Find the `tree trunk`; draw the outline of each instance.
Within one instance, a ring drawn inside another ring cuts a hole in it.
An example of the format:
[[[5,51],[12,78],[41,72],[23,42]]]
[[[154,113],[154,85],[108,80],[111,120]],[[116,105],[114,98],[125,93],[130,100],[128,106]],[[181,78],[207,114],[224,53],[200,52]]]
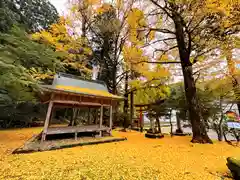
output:
[[[217,128],[219,128],[218,133],[218,140],[221,141],[222,141],[223,135],[223,128],[222,127],[223,117],[221,114],[221,118],[219,123],[219,127]]]
[[[208,136],[207,133],[205,125],[205,123],[201,118],[199,107],[199,104],[197,100],[196,88],[193,76],[192,70],[192,66],[182,66],[183,70],[185,89],[185,93],[188,104],[189,114],[190,119],[192,127],[193,137],[191,141],[191,142],[196,143],[212,143],[212,142]]]
[[[218,140],[221,141],[222,141],[223,135],[223,129],[222,125],[224,117],[223,109],[222,104],[222,97],[220,97],[220,105],[221,113],[221,117],[218,128]]]
[[[130,96],[130,120],[131,128],[133,124],[134,110],[134,93],[135,92],[131,91]],[[133,76],[133,71],[131,66],[131,79],[132,81],[134,77]]]
[[[239,77],[237,76],[237,72],[235,63],[232,58],[232,50],[230,46],[227,46],[225,50],[226,57],[227,61],[228,71],[232,78],[232,84],[235,97],[237,102],[238,109],[239,115],[240,113],[240,94]]]
[[[129,106],[128,101],[128,73],[126,73],[125,80],[125,86],[124,101],[124,105],[123,109],[124,115],[124,120],[123,125],[125,130],[128,126],[128,110]]]
[[[130,120],[131,128],[133,126],[133,122],[134,112],[134,95],[132,91],[130,94]]]
[[[172,108],[170,111],[170,130],[171,138],[173,135],[173,131],[172,118]]]
[[[163,133],[161,131],[161,127],[159,117],[157,114],[156,119],[158,128],[158,132],[161,133]]]
[[[181,120],[179,116],[179,115],[178,111],[176,114],[177,126],[176,133],[180,134],[184,133],[183,132],[181,125]]]
[[[154,123],[152,119],[150,119],[150,128],[152,133],[156,133],[154,131],[154,127],[153,123]]]
[[[211,139],[208,136],[206,130],[205,123],[202,121],[201,116],[199,109],[199,103],[197,100],[196,87],[193,75],[192,64],[190,60],[191,46],[191,44],[186,44],[185,39],[184,26],[181,17],[177,14],[179,13],[173,13],[173,17],[172,18],[174,22],[175,26],[176,36],[178,47],[181,62],[182,70],[184,78],[184,83],[186,99],[188,104],[189,115],[192,126],[193,137],[191,141],[191,142],[196,143],[212,143]],[[189,37],[188,35],[189,41],[191,43],[190,35]],[[174,8],[174,6],[176,5],[172,4]]]

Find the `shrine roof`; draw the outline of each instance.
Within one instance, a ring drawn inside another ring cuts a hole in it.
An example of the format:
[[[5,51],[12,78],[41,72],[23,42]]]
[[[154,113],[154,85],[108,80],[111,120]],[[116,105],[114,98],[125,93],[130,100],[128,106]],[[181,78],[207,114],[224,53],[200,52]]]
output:
[[[87,80],[83,79],[80,77],[62,73],[60,73],[56,75],[55,74],[54,79],[52,85],[42,85],[43,90],[46,91],[56,91],[60,93],[62,92],[71,93],[82,95],[100,97],[104,98],[119,99],[123,99],[123,97],[112,94],[108,91],[107,87],[104,82],[100,81],[92,80]]]

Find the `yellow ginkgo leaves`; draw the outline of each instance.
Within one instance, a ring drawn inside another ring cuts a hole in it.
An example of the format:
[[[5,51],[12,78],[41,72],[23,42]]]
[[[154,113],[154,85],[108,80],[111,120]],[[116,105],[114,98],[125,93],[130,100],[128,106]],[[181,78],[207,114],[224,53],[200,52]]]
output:
[[[99,8],[98,7],[96,11],[97,13],[98,14],[104,14],[102,13],[107,12],[113,9],[113,6],[112,5],[108,3],[106,3],[102,4]]]
[[[137,8],[134,8],[128,13],[127,20],[129,28],[129,39],[132,43],[136,45],[143,44],[143,42],[145,35],[145,29],[143,29],[147,26],[147,22],[144,15],[143,11]]]
[[[228,17],[233,9],[233,6],[239,5],[240,4],[238,0],[206,0],[206,6],[210,11],[217,12],[221,12],[227,15]]]
[[[36,33],[32,35],[32,39],[49,45],[51,46],[57,51],[65,53],[66,55],[64,59],[62,59],[62,64],[65,65],[70,66],[73,68],[78,70],[82,70],[86,72],[90,72],[85,68],[86,62],[83,60],[86,60],[86,56],[92,54],[92,52],[91,48],[87,46],[87,42],[85,38],[78,36],[80,35],[75,36],[74,32],[75,33],[73,28],[71,28],[71,22],[70,18],[68,18],[60,17],[59,22],[50,26],[49,30],[44,30]]]

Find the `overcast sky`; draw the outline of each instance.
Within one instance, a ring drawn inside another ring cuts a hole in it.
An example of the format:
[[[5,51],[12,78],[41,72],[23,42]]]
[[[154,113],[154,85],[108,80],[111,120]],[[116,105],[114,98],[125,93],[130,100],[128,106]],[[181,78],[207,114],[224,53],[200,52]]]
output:
[[[65,8],[67,1],[68,0],[49,0],[56,8],[61,15],[62,13],[65,9]]]

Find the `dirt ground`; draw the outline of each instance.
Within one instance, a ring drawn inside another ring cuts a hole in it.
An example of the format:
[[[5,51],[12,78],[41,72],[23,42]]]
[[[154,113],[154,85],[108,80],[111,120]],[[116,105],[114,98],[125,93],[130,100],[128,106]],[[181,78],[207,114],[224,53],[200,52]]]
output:
[[[5,180],[10,179],[23,180],[27,179],[38,180],[54,179],[58,180],[63,179],[69,179],[120,180],[140,179],[165,180],[191,180],[195,179],[208,180],[220,180],[222,175],[228,173],[226,162],[227,156],[240,156],[240,147],[234,147],[222,142],[216,142],[212,145],[194,144],[190,143],[190,137],[165,137],[162,139],[146,139],[143,134],[136,132],[123,132],[113,131],[114,135],[120,137],[127,137],[128,141],[78,147],[73,148],[27,154],[12,155],[11,152],[16,148],[20,146],[35,133],[40,132],[41,128],[30,128],[26,129],[20,129],[0,131],[0,178]]]

